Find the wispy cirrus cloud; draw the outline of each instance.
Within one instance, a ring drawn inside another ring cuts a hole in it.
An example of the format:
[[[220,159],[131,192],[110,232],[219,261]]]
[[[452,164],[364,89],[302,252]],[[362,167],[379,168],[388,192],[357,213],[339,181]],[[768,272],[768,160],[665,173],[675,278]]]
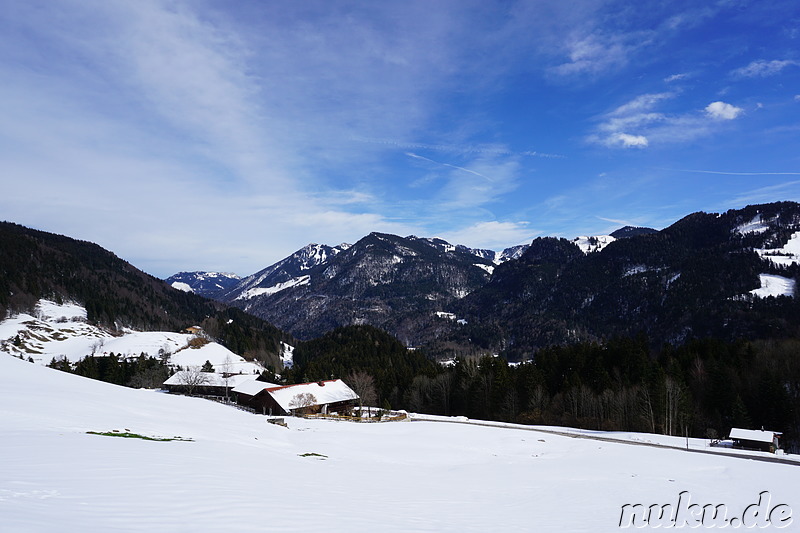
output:
[[[686,142],[712,133],[719,123],[733,120],[744,114],[744,109],[722,101],[716,101],[709,104],[700,112],[696,111],[673,114],[659,111],[659,105],[676,97],[677,93],[667,92],[641,95],[622,105],[600,117],[600,122],[588,138],[589,142],[609,147],[632,148],[645,148],[654,143],[665,143]]]
[[[761,60],[754,61],[743,67],[731,71],[731,75],[748,78],[757,77],[767,77],[775,75],[779,73],[786,68],[792,66],[800,66],[800,61],[791,59],[777,60]]]
[[[442,209],[452,211],[473,209],[494,202],[515,190],[518,185],[519,163],[513,158],[484,156],[473,159],[462,165],[458,165],[439,161],[411,152],[407,152],[406,156],[429,166],[444,168],[450,170],[439,175],[438,179],[443,182],[436,193],[436,204]]]
[[[443,144],[436,144],[412,142],[408,142],[386,139],[353,138],[354,142],[373,144],[406,150],[410,149],[446,152],[451,152],[459,154],[488,154],[495,155],[536,157],[553,159],[564,158],[565,156],[558,154],[545,153],[533,150],[513,151],[501,146],[493,145],[465,145]]]
[[[439,237],[452,243],[461,243],[470,247],[497,250],[516,244],[529,242],[542,232],[530,227],[527,221],[500,221],[494,220],[477,222],[468,226],[439,234]]]

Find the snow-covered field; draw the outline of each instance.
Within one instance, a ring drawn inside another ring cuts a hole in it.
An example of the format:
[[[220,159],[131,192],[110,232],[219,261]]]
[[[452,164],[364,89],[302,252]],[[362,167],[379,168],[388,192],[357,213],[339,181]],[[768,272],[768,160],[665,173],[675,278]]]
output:
[[[547,531],[617,531],[624,504],[676,504],[682,492],[694,504],[726,504],[729,516],[739,516],[767,490],[771,501],[763,506],[800,512],[800,466],[577,438],[527,430],[423,421],[365,424],[288,418],[288,428],[267,424],[264,418],[204,400],[120,387],[64,373],[0,354],[0,530],[4,532],[141,531],[177,532],[260,531],[307,532],[450,531],[454,532]],[[154,437],[179,437],[184,440],[162,442],[88,434],[114,430]]]
[[[791,278],[787,278],[783,276],[767,274],[760,274],[761,287],[750,291],[754,296],[764,298],[771,296],[794,296],[796,288],[796,281]]]

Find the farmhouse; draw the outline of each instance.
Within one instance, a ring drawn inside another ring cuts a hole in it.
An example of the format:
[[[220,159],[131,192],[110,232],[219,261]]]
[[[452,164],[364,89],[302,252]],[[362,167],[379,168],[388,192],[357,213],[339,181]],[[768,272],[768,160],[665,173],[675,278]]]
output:
[[[238,403],[254,409],[262,414],[277,415],[342,412],[351,410],[360,397],[342,381],[338,379],[317,382],[283,386],[255,381],[241,384],[234,389]]]
[[[173,393],[206,396],[212,396],[225,397],[226,391],[230,391],[240,384],[249,381],[254,381],[254,374],[221,374],[213,372],[202,372],[195,370],[186,370],[177,372],[165,381],[163,385],[168,392]]]
[[[760,430],[751,430],[736,428],[731,428],[729,439],[733,441],[733,447],[736,448],[756,450],[774,453],[779,448],[779,444],[778,440],[782,433],[762,429]]]

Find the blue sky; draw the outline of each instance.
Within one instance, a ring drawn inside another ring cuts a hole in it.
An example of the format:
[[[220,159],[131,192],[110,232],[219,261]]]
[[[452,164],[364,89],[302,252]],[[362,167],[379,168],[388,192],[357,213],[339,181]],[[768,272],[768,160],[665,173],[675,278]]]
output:
[[[248,275],[311,243],[353,242],[372,231],[440,238],[474,247],[500,249],[545,235],[569,237],[607,233],[626,224],[662,228],[694,210],[717,212],[754,203],[800,199],[800,8],[796,0],[664,1],[321,1],[3,0],[0,12],[0,219],[95,242],[162,278],[181,270],[223,270]]]

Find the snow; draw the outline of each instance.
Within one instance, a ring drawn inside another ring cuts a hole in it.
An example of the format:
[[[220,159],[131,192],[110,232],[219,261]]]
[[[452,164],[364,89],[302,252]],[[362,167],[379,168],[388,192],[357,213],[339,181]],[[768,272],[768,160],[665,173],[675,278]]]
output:
[[[794,232],[784,247],[773,249],[757,249],[756,252],[763,258],[767,259],[773,263],[780,266],[788,266],[794,263],[800,262],[800,232]]]
[[[46,299],[42,299],[35,305],[35,314],[38,319],[44,321],[53,321],[57,322],[70,321],[86,321],[87,317],[87,311],[83,307],[76,303],[72,302],[67,302],[60,304]]]
[[[743,224],[734,229],[735,232],[743,235],[752,234],[760,234],[766,232],[769,228],[768,224],[763,221],[760,214],[754,217],[750,222]]]
[[[227,387],[233,389],[251,382],[255,382],[257,376],[250,374],[236,374],[230,375],[227,379],[222,376],[224,375],[213,372],[202,372],[201,374],[206,376],[201,386]],[[164,385],[184,385],[186,382],[184,377],[187,371],[180,371],[169,377],[164,383]]]
[[[190,285],[186,284],[188,283],[180,282],[176,281],[171,284],[172,287],[178,290],[180,290],[184,292],[194,292]]]
[[[634,265],[627,269],[623,276],[626,277],[647,272],[651,269],[645,265]]]
[[[206,361],[210,361],[216,372],[228,371],[226,372],[249,374],[259,373],[264,370],[263,366],[257,363],[248,361],[219,344],[211,342],[198,348],[186,348],[172,354],[170,360],[170,364],[180,366],[184,368],[192,367],[196,366],[201,367]]]
[[[255,396],[264,390],[264,389],[280,387],[280,385],[256,380],[253,378],[238,383],[233,390],[235,392],[244,394],[250,396]]]
[[[337,379],[325,381],[285,386],[275,388],[268,391],[274,400],[287,412],[300,406],[294,404],[295,397],[300,394],[312,394],[315,399],[316,405],[328,404],[342,401],[358,399],[358,395],[353,391],[342,381]]]
[[[763,298],[771,296],[787,296],[791,297],[795,295],[796,280],[777,275],[765,274],[760,274],[761,287],[749,292],[756,297]]]
[[[295,286],[301,286],[310,284],[310,275],[305,275],[283,282],[281,282],[273,286],[266,288],[255,287],[241,293],[236,299],[250,299],[259,296],[273,294]]]
[[[681,491],[689,491],[693,503],[721,503],[737,514],[758,501],[759,491],[769,491],[773,502],[800,509],[800,467],[621,442],[601,441],[542,432],[539,428],[492,427],[432,420],[370,424],[287,418],[289,429],[265,423],[265,418],[206,400],[123,388],[67,374],[0,354],[0,513],[3,531],[30,533],[98,531],[287,532],[488,532],[559,531],[568,533],[618,530],[622,504],[673,504]],[[158,442],[87,434],[114,430],[161,437],[180,437],[191,441]],[[684,439],[661,437],[679,443]]]
[[[490,265],[482,264],[474,264],[474,266],[480,268],[484,270],[489,274],[492,275],[495,267]]]
[[[46,365],[54,358],[66,357],[70,362],[75,362],[89,355],[103,356],[113,353],[122,357],[137,357],[143,353],[156,358],[161,351],[172,354],[169,361],[171,365],[184,367],[201,366],[208,360],[219,371],[228,363],[231,372],[249,374],[265,370],[260,364],[248,361],[217,343],[210,342],[198,348],[188,348],[189,342],[195,335],[171,332],[148,332],[128,331],[118,336],[86,322],[86,310],[79,305],[72,303],[58,304],[43,299],[36,306],[36,317],[26,314],[19,314],[0,322],[0,350],[14,355],[33,358],[35,362]],[[17,337],[21,343],[15,343]]]
[[[281,341],[281,351],[280,358],[284,368],[293,368],[293,359],[294,351],[295,347],[285,343]]]
[[[606,246],[617,239],[609,235],[602,235],[600,236],[580,236],[572,240],[573,243],[580,248],[583,253],[586,254],[599,251],[606,247]]]
[[[732,428],[730,432],[729,438],[732,439],[748,440],[758,442],[768,443],[772,444],[776,433],[777,432],[765,430],[752,430],[737,428]]]

